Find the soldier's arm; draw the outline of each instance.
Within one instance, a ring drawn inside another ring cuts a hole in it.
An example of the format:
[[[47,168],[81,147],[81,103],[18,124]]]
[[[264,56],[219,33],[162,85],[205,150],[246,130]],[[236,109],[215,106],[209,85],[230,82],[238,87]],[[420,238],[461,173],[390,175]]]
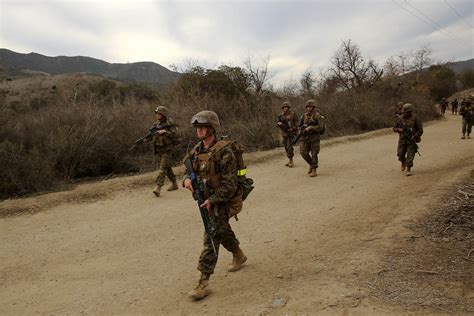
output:
[[[222,156],[219,162],[219,167],[221,174],[221,184],[213,193],[209,198],[211,204],[222,202],[226,202],[234,196],[238,186],[237,169],[237,165],[235,157],[231,149],[229,148],[223,148]]]
[[[422,136],[423,134],[423,128],[421,120],[418,118],[416,118],[417,128],[418,131],[417,132],[418,136]]]

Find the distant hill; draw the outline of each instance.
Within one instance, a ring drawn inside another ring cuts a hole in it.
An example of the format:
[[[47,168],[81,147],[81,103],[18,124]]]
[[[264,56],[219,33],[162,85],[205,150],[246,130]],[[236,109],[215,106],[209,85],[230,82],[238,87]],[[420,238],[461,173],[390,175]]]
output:
[[[447,67],[454,71],[457,74],[459,74],[468,69],[474,70],[474,58],[465,61],[461,61],[449,63],[448,62]]]
[[[140,62],[123,64],[117,63],[110,63],[94,58],[80,56],[72,57],[63,56],[51,57],[35,53],[24,54],[11,51],[7,49],[0,49],[0,68],[11,70],[15,70],[41,72],[53,74],[88,73],[121,80],[145,83],[157,88],[161,88],[179,79],[180,73],[172,71],[154,62]]]

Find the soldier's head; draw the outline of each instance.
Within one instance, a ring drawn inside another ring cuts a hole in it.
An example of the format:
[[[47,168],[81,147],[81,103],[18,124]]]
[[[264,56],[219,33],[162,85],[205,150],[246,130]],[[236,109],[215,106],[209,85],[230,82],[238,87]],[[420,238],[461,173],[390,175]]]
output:
[[[166,118],[168,116],[169,110],[164,106],[158,106],[155,111],[155,115],[158,120],[162,120]]]
[[[218,116],[214,111],[201,111],[194,115],[191,120],[191,124],[196,128],[196,133],[199,139],[202,140],[210,136],[215,134],[217,130],[220,126],[220,122]]]
[[[402,114],[405,116],[410,116],[412,114],[413,110],[413,105],[409,103],[405,103],[402,108]]]
[[[284,113],[287,113],[290,109],[291,105],[290,102],[286,101],[284,102],[283,102],[281,107]]]
[[[316,101],[312,99],[306,101],[305,106],[307,112],[313,112],[315,110],[316,106]]]
[[[404,103],[402,102],[398,102],[397,105],[398,109],[402,109]]]

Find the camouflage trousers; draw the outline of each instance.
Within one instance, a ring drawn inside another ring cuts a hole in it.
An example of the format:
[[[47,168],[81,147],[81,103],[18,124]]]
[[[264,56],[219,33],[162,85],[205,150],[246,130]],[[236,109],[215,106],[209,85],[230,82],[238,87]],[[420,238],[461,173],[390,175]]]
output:
[[[303,141],[300,146],[300,153],[304,160],[313,168],[318,168],[318,156],[320,149],[320,141],[318,140],[313,140],[311,141]]]
[[[224,204],[220,204],[218,210],[218,216],[213,218],[216,224],[216,234],[213,240],[217,251],[219,254],[219,248],[221,244],[227,251],[234,253],[239,249],[239,243],[229,223],[228,206]],[[209,237],[205,232],[204,234],[203,249],[200,256],[198,264],[198,270],[202,273],[209,274],[213,274],[218,258],[213,252]]]
[[[410,168],[413,166],[413,162],[415,157],[415,155],[418,149],[416,142],[399,141],[397,150],[397,154],[399,161],[403,163],[406,167]]]
[[[468,136],[471,133],[472,129],[472,119],[468,119],[463,117],[462,122],[462,134],[466,134],[467,131]]]
[[[284,135],[286,136],[282,136],[282,146],[284,147],[288,158],[293,158],[294,154],[293,142],[294,138],[295,137],[288,137],[288,135]]]
[[[164,185],[165,177],[167,176],[170,180],[170,181],[174,182],[176,181],[176,177],[172,169],[172,154],[169,150],[165,152],[158,152],[155,156],[157,168],[159,171],[158,175],[155,181],[158,186],[162,186]]]

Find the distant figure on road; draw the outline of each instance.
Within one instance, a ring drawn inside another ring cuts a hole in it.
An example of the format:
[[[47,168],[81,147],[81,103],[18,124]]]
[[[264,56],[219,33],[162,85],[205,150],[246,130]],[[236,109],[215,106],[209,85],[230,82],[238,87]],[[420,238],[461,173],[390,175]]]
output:
[[[404,103],[402,102],[398,102],[397,105],[395,113],[395,115],[397,119],[401,117],[402,113],[402,108]]]
[[[278,116],[277,121],[277,127],[281,128],[281,133],[282,145],[284,146],[287,156],[289,160],[286,164],[291,169],[294,165],[293,159],[294,155],[293,142],[296,137],[296,135],[298,124],[298,117],[296,113],[290,110],[291,107],[290,102],[287,101],[282,103],[282,113]]]
[[[406,171],[406,175],[408,176],[412,175],[411,170],[413,166],[413,162],[415,155],[418,151],[418,147],[417,143],[421,142],[421,137],[423,133],[423,129],[421,121],[413,113],[413,105],[409,103],[403,104],[402,115],[396,122],[393,128],[393,131],[399,133],[399,139],[397,153],[398,158],[401,163],[401,171]]]
[[[309,169],[308,173],[310,177],[317,177],[318,160],[318,156],[320,149],[320,137],[324,130],[324,118],[316,108],[316,104],[315,100],[308,100],[305,105],[306,111],[301,118],[299,126],[302,140],[300,147],[300,153],[303,158],[309,165]]]
[[[156,181],[157,188],[153,192],[156,197],[160,197],[161,187],[164,185],[165,177],[168,177],[171,182],[171,186],[166,190],[169,191],[178,190],[178,186],[176,181],[176,177],[172,169],[172,162],[173,151],[176,150],[177,134],[177,127],[173,121],[169,117],[169,110],[164,106],[158,106],[155,111],[156,122],[152,125],[159,129],[152,139],[154,148],[154,154],[156,155],[157,167],[159,171]]]
[[[466,132],[467,134],[467,138],[470,138],[470,136],[474,119],[474,94],[471,94],[468,99],[464,100],[461,102],[461,106],[459,112],[460,115],[462,115],[462,135],[461,139],[465,139],[466,137]]]
[[[452,115],[456,115],[458,111],[458,106],[459,104],[457,98],[455,98],[451,103],[451,105]]]
[[[440,104],[441,115],[442,114],[444,117],[447,108],[449,104],[448,100],[446,98],[442,98]]]

